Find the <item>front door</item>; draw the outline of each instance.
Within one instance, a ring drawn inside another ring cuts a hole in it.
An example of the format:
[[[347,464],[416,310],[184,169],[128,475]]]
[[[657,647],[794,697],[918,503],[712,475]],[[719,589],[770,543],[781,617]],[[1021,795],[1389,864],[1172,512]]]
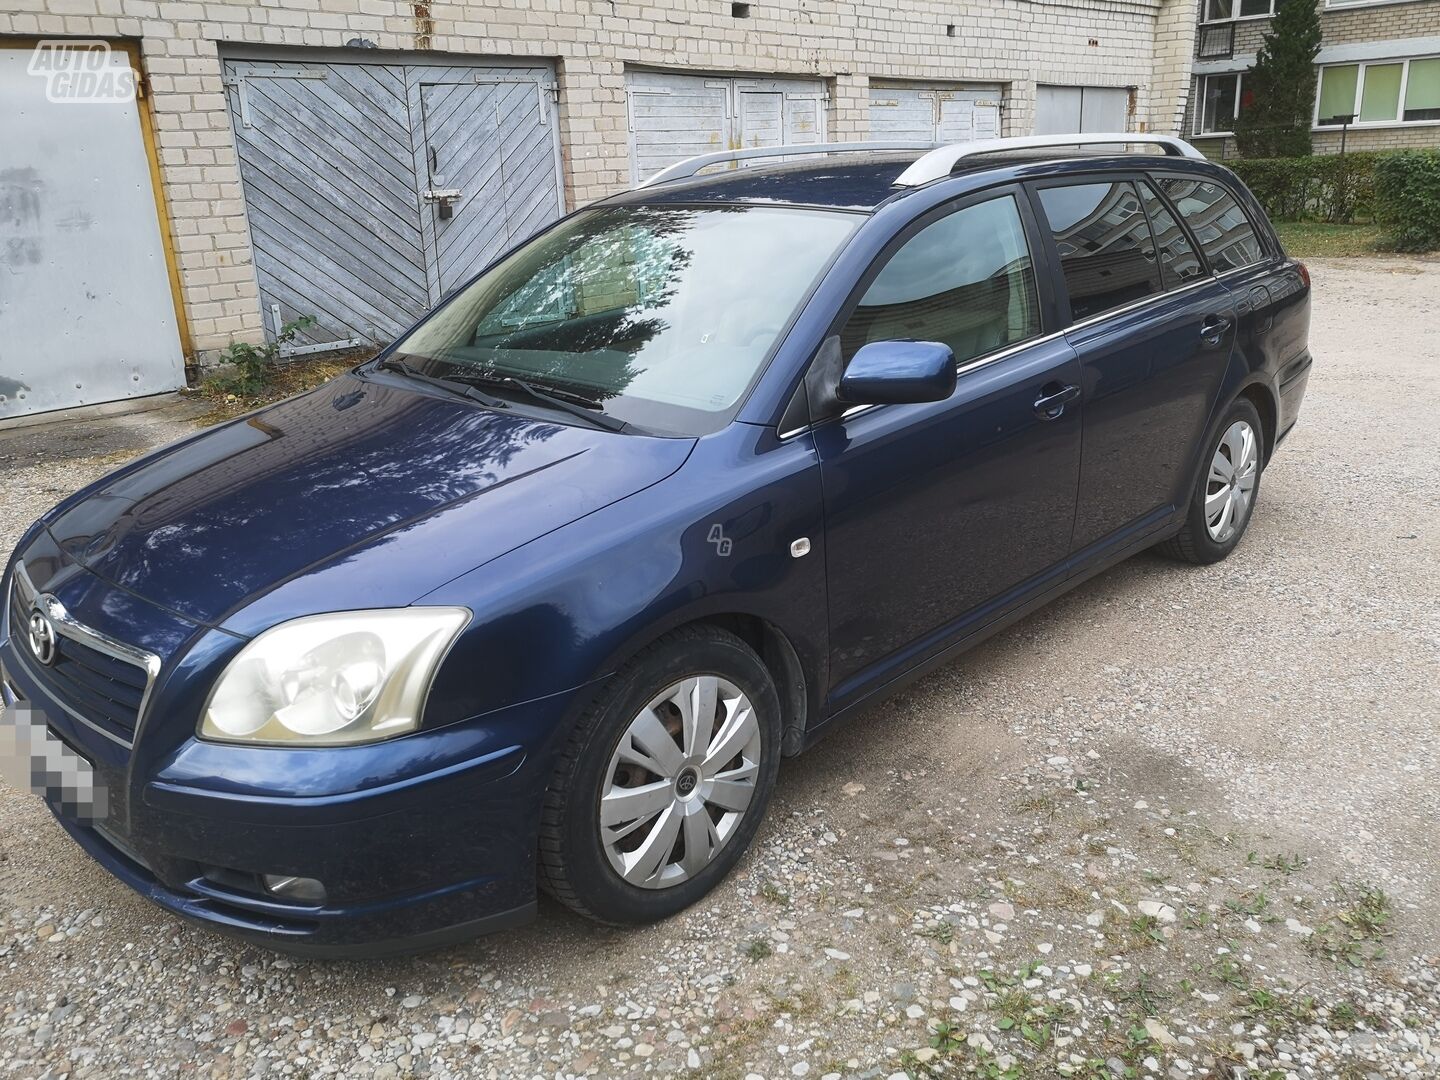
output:
[[[944,208],[916,225],[884,256],[838,336],[846,360],[866,342],[896,339],[933,340],[950,345],[960,369],[957,391],[945,402],[863,408],[815,428],[824,488],[831,632],[831,708],[842,708],[984,623],[1049,573],[1059,573],[1069,549],[1080,463],[1079,370],[1074,353],[1061,337],[1045,338],[1032,255],[1036,240],[1027,205],[1012,188]]]

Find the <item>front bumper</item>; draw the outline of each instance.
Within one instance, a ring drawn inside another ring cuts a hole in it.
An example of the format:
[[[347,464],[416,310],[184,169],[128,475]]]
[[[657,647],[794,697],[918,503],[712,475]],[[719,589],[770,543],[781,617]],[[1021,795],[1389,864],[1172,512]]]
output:
[[[266,901],[248,892],[224,889],[202,876],[176,888],[165,885],[133,852],[127,852],[100,827],[82,825],[51,807],[58,822],[89,855],[132,889],[175,914],[208,927],[288,953],[323,958],[374,958],[422,951],[523,925],[535,916],[535,900],[498,911],[494,881],[466,887],[451,887],[362,907],[310,908]],[[475,911],[492,911],[475,918]]]
[[[535,831],[545,779],[542,757],[526,750],[538,734],[552,729],[565,703],[557,697],[502,710],[474,720],[365,747],[312,750],[227,746],[187,739],[157,755],[145,734],[162,723],[148,713],[132,748],[119,745],[63,713],[11,638],[0,636],[0,695],[7,709],[19,700],[46,715],[50,732],[89,763],[111,796],[109,816],[93,824],[50,804],[58,821],[83,849],[126,884],[177,915],[282,951],[319,956],[373,956],[428,948],[524,923],[535,911]],[[260,883],[264,873],[320,879],[328,891],[325,902],[309,905],[274,897]]]

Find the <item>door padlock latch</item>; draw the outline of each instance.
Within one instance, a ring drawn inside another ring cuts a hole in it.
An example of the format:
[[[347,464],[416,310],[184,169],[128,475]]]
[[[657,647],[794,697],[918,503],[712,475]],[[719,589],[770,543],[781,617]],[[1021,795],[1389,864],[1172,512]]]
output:
[[[449,220],[453,215],[453,204],[463,198],[463,191],[459,189],[436,189],[432,188],[422,192],[422,198],[425,202],[437,205],[438,215],[441,220]]]

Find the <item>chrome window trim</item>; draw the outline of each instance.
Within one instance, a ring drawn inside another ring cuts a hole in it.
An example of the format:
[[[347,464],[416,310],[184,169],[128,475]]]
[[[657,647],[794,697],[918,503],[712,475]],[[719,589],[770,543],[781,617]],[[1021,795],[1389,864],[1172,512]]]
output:
[[[1107,310],[1058,330],[1013,344],[995,352],[981,356],[957,365],[957,378],[1004,359],[1021,351],[1067,335],[1079,329],[1084,329],[1103,321],[1186,293],[1203,286],[1221,282],[1221,276],[1212,273],[1177,288],[1151,295],[1123,306]],[[783,441],[827,423],[848,418],[879,407],[875,404],[861,404],[850,407],[837,416],[828,417],[818,423],[812,423],[778,434],[777,438]],[[1248,266],[1240,269],[1247,270],[1252,267]],[[1228,271],[1232,274],[1240,271]]]
[[[159,655],[121,642],[76,620],[52,593],[39,594],[22,562],[16,561],[13,594],[21,607],[39,609],[49,618],[57,633],[113,658],[140,668],[146,675],[145,687],[136,714],[135,732],[138,737],[161,665]],[[127,748],[133,748],[133,740],[126,740],[105,730],[63,702],[56,699],[57,704],[67,713],[101,735]],[[13,652],[31,678],[43,686],[45,681],[34,670],[18,643]]]

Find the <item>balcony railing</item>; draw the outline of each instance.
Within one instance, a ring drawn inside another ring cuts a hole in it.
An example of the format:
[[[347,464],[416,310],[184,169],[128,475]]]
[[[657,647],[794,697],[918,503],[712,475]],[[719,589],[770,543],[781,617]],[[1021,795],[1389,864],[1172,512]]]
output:
[[[1231,23],[1199,27],[1199,37],[1197,59],[1227,59],[1234,56],[1235,23]]]

